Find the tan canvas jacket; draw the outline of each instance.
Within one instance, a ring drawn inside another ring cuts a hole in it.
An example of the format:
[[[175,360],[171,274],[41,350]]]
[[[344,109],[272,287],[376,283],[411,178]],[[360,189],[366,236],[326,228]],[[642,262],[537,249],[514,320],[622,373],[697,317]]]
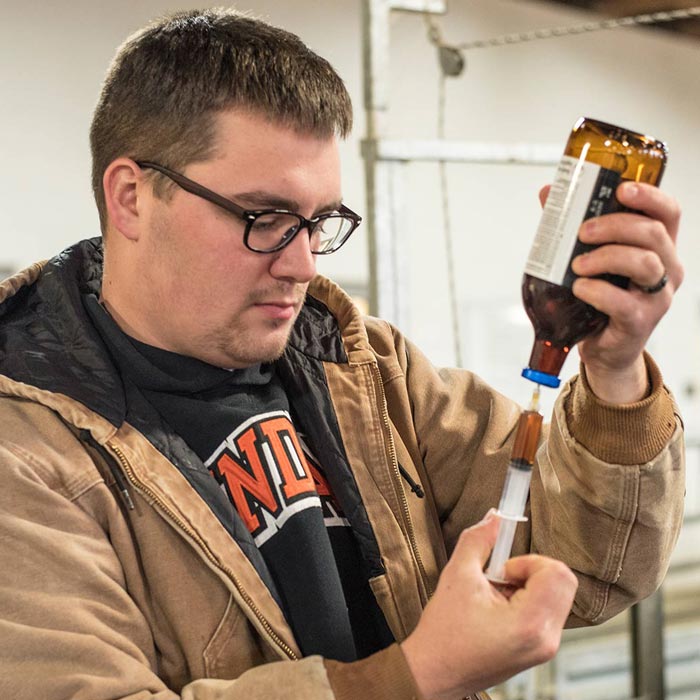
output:
[[[398,644],[362,661],[346,664],[301,655],[285,618],[245,554],[177,468],[128,421],[117,425],[73,397],[70,385],[51,389],[46,364],[54,351],[83,350],[83,332],[67,325],[59,334],[50,322],[67,302],[31,301],[36,280],[61,268],[62,258],[45,268],[36,265],[0,285],[0,329],[9,328],[0,341],[0,367],[9,366],[15,376],[0,376],[0,698],[11,700],[270,700],[274,698],[396,700],[419,698]],[[498,503],[519,407],[466,371],[437,370],[400,333],[382,321],[361,318],[346,295],[328,280],[318,276],[308,291],[318,307],[331,309],[342,332],[343,362],[320,362],[349,464],[380,552],[384,572],[370,582],[398,642],[414,628],[460,531]],[[542,552],[561,559],[577,572],[580,583],[571,624],[600,623],[654,590],[662,580],[681,522],[684,473],[682,430],[674,404],[650,358],[651,395],[637,404],[617,408],[596,401],[581,375],[562,390],[533,475],[530,520],[519,532],[515,549]],[[104,380],[98,365],[75,377],[82,392],[98,391]],[[424,499],[411,492],[399,472],[399,464],[424,488]],[[26,324],[24,305],[30,307],[35,321]]]

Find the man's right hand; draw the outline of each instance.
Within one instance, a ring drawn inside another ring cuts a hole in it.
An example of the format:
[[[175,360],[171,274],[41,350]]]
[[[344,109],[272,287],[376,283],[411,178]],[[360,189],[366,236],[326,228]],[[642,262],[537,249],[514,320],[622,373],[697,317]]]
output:
[[[401,645],[418,687],[427,700],[455,700],[497,684],[523,670],[551,659],[559,648],[562,630],[570,610],[578,584],[575,575],[563,563],[540,555],[528,555],[512,558],[505,565],[506,578],[513,583],[513,589],[498,591],[485,576],[483,569],[497,537],[499,517],[489,513],[481,522],[463,532],[451,557],[441,575],[434,595],[426,607],[416,628]]]

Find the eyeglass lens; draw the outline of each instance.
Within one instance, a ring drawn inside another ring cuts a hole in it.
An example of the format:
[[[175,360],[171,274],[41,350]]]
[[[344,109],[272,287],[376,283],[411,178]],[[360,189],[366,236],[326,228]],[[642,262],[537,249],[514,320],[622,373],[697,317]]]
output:
[[[262,252],[271,251],[283,246],[288,240],[294,236],[303,222],[299,217],[293,214],[274,212],[259,215],[249,224],[247,244],[250,248]],[[310,238],[312,252],[331,252],[342,243],[345,237],[353,228],[353,221],[341,215],[328,215],[312,227]]]

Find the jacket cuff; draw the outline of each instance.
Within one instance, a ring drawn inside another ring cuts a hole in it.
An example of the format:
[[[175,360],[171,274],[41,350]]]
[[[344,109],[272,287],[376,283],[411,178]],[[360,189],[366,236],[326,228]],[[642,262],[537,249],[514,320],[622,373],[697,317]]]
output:
[[[580,375],[572,381],[571,390],[563,401],[570,434],[596,457],[604,462],[628,465],[645,463],[654,459],[667,444],[674,432],[676,426],[674,404],[672,398],[663,383],[659,367],[645,351],[644,355],[651,389],[648,396],[637,402],[629,404],[611,404],[596,397],[587,381],[585,366],[581,364]]]
[[[362,700],[423,700],[423,697],[415,685],[414,680],[399,644],[394,643],[387,648],[364,659],[350,663],[324,660],[330,685],[337,700],[357,700],[360,688]]]

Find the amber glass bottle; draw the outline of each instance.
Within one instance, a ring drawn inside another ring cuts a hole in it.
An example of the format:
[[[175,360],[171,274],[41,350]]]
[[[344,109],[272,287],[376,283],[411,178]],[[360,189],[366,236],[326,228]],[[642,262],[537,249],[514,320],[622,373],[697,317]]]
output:
[[[665,144],[653,138],[593,119],[582,117],[574,125],[554,179],[526,265],[522,285],[523,303],[534,328],[535,338],[529,362],[521,375],[540,384],[557,388],[560,382],[558,375],[571,347],[587,335],[602,330],[608,320],[608,316],[573,296],[571,287],[576,277],[570,268],[571,259],[593,248],[578,239],[578,230],[585,219],[626,209],[615,198],[616,187],[623,181],[637,181],[658,185],[668,156]],[[614,275],[602,275],[604,279],[625,288],[630,280]]]

